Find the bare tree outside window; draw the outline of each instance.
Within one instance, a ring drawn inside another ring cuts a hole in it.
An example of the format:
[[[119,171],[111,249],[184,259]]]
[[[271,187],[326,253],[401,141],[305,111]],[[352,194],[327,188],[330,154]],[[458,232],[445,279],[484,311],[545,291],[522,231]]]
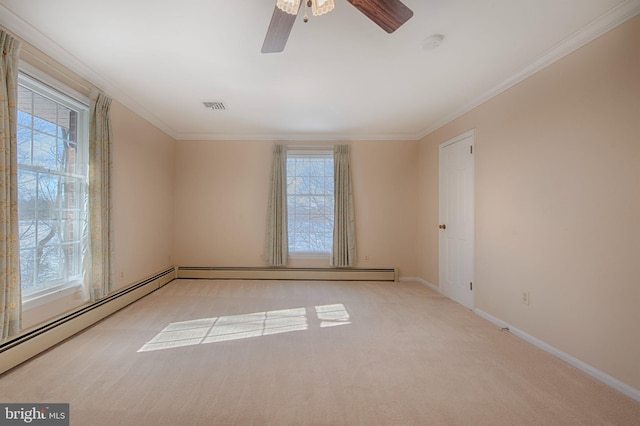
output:
[[[332,245],[334,203],[333,160],[332,152],[324,154],[287,154],[287,196],[289,251],[293,253],[330,253]]]
[[[33,89],[22,84],[19,86],[18,107],[18,199],[21,258],[21,273],[23,297],[28,297],[81,278],[81,239],[84,197],[83,193],[85,177],[78,153],[78,138],[79,112],[39,93]]]

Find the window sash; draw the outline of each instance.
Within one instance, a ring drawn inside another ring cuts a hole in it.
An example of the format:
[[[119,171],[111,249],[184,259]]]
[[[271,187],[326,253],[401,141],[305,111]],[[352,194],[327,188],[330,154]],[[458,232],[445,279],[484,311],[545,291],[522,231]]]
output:
[[[60,84],[53,88],[50,79],[44,83],[21,71],[19,77],[19,86],[31,92],[29,104],[19,103],[18,141],[19,145],[19,215],[21,242],[21,261],[23,272],[23,305],[37,299],[41,301],[68,288],[82,285],[82,236],[85,218],[85,195],[87,188],[88,156],[88,102],[79,101],[76,93]],[[36,108],[36,97],[42,108],[40,117]]]
[[[327,256],[331,251],[333,227],[333,205],[334,201],[333,184],[333,155],[331,150],[292,150],[287,152],[287,197],[289,249],[292,256],[308,257]],[[310,174],[309,164],[315,161],[319,163],[314,174]]]

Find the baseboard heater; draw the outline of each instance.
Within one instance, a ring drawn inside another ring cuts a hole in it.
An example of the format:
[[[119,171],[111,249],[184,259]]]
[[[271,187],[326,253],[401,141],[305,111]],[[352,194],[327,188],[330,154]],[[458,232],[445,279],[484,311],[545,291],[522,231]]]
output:
[[[398,273],[397,268],[377,269],[351,268],[281,268],[259,267],[181,267],[177,270],[177,278],[182,279],[227,279],[250,280],[290,280],[351,281],[398,281]]]
[[[81,307],[44,324],[33,328],[5,342],[0,345],[0,374],[44,351],[121,309],[172,281],[176,278],[176,268],[173,267],[133,284],[98,301]]]

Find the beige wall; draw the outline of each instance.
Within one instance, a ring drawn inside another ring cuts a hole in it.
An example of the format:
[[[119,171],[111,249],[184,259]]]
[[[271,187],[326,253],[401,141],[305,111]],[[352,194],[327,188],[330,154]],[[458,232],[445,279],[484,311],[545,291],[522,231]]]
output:
[[[419,277],[431,284],[437,286],[439,281],[438,272],[439,253],[438,240],[439,211],[438,200],[439,183],[438,166],[438,142],[427,142],[435,139],[427,138],[419,143],[418,161],[419,165],[419,186],[418,209],[419,213],[418,236],[418,257]]]
[[[114,100],[111,110],[114,143],[113,148],[113,214],[115,247],[114,252],[116,272],[116,287],[121,288],[173,265],[173,208],[175,171],[174,166],[175,140],[147,122],[119,103]]]
[[[268,186],[270,175],[272,142],[258,141],[181,141],[177,143],[176,168],[175,247],[176,263],[180,265],[205,266],[263,266],[262,256],[264,243]],[[398,267],[403,276],[416,276],[417,240],[414,235],[417,224],[417,142],[351,142],[357,245],[360,267]],[[289,266],[328,266],[327,262],[293,259]]]
[[[470,129],[476,130],[476,274],[475,299],[478,308],[573,356],[635,388],[640,390],[640,280],[638,276],[638,258],[640,251],[640,17],[636,17],[428,136],[420,142],[420,258],[422,278],[437,283],[437,262],[426,258],[437,252],[437,190],[438,144]],[[528,307],[520,302],[521,291],[531,291],[531,303]]]

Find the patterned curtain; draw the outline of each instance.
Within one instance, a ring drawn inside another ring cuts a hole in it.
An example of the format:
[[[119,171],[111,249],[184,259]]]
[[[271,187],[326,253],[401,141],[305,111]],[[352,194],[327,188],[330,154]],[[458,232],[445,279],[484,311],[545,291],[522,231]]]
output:
[[[17,184],[17,99],[18,65],[20,42],[0,29],[0,194],[0,338],[4,339],[19,333],[21,326],[22,305],[21,298],[20,263]]]
[[[267,217],[267,227],[264,258],[266,263],[271,266],[283,266],[287,265],[288,251],[287,193],[286,156],[286,145],[275,145],[273,149],[272,166]]]
[[[335,198],[334,215],[333,246],[331,256],[331,265],[338,267],[351,267],[356,265],[355,218],[350,162],[350,147],[347,145],[336,145],[334,148],[334,194]]]
[[[89,221],[88,225],[89,237],[89,256],[84,255],[85,275],[85,280],[92,302],[107,296],[113,288],[114,271],[113,252],[112,210],[111,187],[112,155],[112,135],[110,115],[111,99],[101,94],[94,94],[91,98],[89,148],[89,188],[88,193]]]

